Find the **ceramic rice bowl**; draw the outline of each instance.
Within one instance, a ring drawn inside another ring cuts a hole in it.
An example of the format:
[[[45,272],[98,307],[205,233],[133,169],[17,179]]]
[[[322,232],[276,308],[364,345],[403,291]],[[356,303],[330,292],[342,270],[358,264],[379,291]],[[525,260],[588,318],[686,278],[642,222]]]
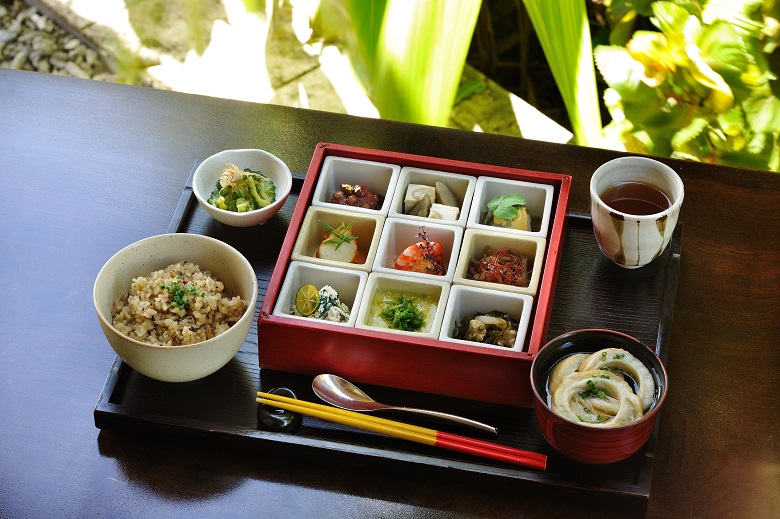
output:
[[[568,458],[590,464],[604,464],[613,463],[626,459],[639,451],[651,436],[660,410],[667,394],[667,375],[664,365],[654,352],[635,338],[619,332],[601,329],[585,329],[566,333],[548,342],[539,352],[532,363],[531,372],[531,384],[535,402],[535,414],[542,433],[549,444]],[[552,369],[559,361],[576,353],[592,353],[605,348],[622,348],[641,361],[648,369],[655,384],[653,403],[640,419],[626,425],[607,428],[590,426],[568,420],[555,413],[550,406],[547,387]]]
[[[144,239],[125,247],[110,258],[98,273],[93,290],[93,301],[101,327],[109,343],[118,356],[137,372],[157,380],[169,382],[184,382],[203,378],[215,372],[227,364],[243,345],[254,319],[258,292],[257,278],[252,266],[240,252],[222,241],[203,235],[178,233],[159,235]],[[128,293],[134,278],[145,276],[179,261],[187,261],[198,265],[202,271],[209,270],[211,274],[224,284],[224,293],[230,296],[239,296],[246,302],[247,308],[238,320],[224,332],[202,342],[176,346],[156,345],[130,338],[113,327],[112,311],[113,303]]]

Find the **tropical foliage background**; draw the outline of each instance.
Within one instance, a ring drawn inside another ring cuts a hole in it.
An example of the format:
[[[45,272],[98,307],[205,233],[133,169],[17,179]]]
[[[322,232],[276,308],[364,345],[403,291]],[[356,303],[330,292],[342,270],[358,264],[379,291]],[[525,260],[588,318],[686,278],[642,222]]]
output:
[[[319,0],[310,20],[311,40],[335,44],[347,55],[366,92],[382,118],[445,126],[453,105],[482,88],[477,82],[460,84],[465,63],[474,53],[484,35],[484,19],[493,13],[494,22],[510,11],[519,13],[513,28],[523,64],[516,72],[525,94],[537,95],[532,86],[544,76],[527,72],[529,48],[538,48],[565,111],[563,123],[574,133],[574,143],[646,154],[776,171],[780,170],[780,105],[778,83],[779,63],[775,52],[780,35],[780,0]],[[191,5],[192,28],[198,33],[198,6],[207,0],[181,0]],[[264,8],[264,0],[243,0],[247,8]],[[204,41],[196,36],[192,44],[202,49]],[[126,4],[142,4],[148,0],[125,0]],[[316,0],[285,0],[297,4]]]
[[[776,95],[777,81],[775,52],[780,34],[779,6],[772,0],[523,0],[523,5],[549,65],[568,114],[568,121],[578,144],[623,149],[631,152],[778,171],[780,167],[780,102]],[[338,39],[349,53],[382,117],[431,124],[442,124],[458,93],[458,81],[482,4],[481,0],[383,0],[368,2],[357,0],[323,0],[317,37]],[[602,112],[608,114],[606,125],[602,125]]]

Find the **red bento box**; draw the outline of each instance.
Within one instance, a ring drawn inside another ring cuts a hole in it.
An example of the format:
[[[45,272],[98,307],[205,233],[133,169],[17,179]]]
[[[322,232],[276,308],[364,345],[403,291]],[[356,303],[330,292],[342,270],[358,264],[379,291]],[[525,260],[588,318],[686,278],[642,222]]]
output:
[[[571,176],[324,143],[319,143],[315,150],[258,317],[258,350],[260,368],[312,375],[332,372],[356,383],[370,384],[521,407],[533,407],[533,397],[530,386],[530,367],[535,355],[545,343],[563,242],[565,220],[571,183]],[[484,177],[522,181],[552,187],[552,199],[540,277],[531,308],[530,319],[521,352],[424,337],[412,337],[380,330],[341,326],[314,319],[304,319],[273,313],[291,262],[291,258],[306,212],[311,205],[324,162],[329,157],[338,157],[448,173],[454,176]]]

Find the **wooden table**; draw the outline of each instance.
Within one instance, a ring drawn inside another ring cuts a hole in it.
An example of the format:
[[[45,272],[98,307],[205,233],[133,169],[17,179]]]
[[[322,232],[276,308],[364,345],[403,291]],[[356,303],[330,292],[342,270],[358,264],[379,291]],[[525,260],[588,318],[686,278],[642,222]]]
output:
[[[536,485],[487,485],[448,476],[437,480],[402,471],[380,472],[369,463],[344,465],[315,455],[303,458],[272,451],[258,457],[227,449],[207,449],[198,444],[96,429],[92,412],[114,357],[99,327],[91,302],[93,279],[107,258],[130,242],[166,231],[193,161],[225,148],[265,148],[285,160],[293,171],[306,171],[315,144],[320,141],[573,175],[570,210],[588,210],[588,179],[597,166],[618,154],[607,151],[265,105],[260,105],[0,69],[0,170],[5,190],[0,209],[0,316],[0,517],[163,517],[225,515],[232,517],[569,517],[597,514],[602,517],[779,517],[780,505],[780,174],[668,160],[685,181],[684,234],[668,365],[671,387],[661,418],[651,497],[646,509],[626,508]]]

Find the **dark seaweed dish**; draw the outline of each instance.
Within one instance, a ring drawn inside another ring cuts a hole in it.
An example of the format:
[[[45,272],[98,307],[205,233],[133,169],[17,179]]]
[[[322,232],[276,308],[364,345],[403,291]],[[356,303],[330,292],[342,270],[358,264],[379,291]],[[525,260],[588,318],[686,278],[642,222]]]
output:
[[[464,340],[510,348],[514,346],[518,330],[518,322],[510,318],[508,314],[502,313],[498,311],[493,311],[483,314],[475,314],[467,316],[456,324],[454,338]]]

